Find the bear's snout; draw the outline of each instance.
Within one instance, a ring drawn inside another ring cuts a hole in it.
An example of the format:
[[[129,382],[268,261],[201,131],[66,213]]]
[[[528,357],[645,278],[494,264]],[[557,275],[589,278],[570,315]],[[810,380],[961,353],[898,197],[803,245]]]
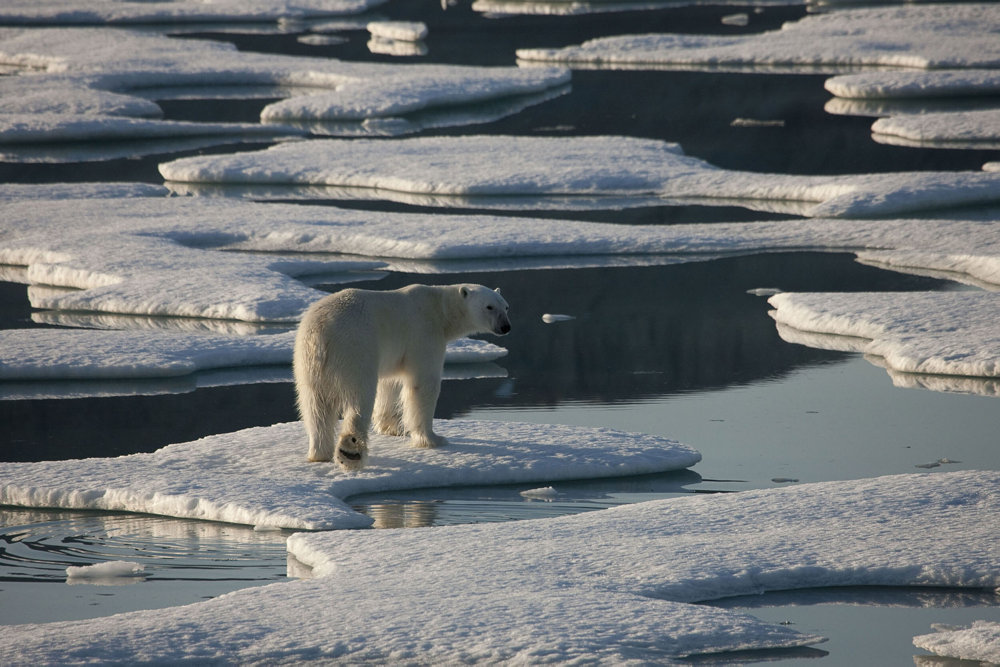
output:
[[[508,334],[511,330],[511,325],[509,321],[506,317],[502,317],[497,323],[494,328],[494,333],[497,335],[504,335]]]

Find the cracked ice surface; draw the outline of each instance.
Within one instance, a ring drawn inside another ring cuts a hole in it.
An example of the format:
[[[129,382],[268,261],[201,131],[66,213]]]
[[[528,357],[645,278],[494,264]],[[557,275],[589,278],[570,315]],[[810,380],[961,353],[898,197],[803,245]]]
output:
[[[384,191],[441,199],[479,197],[607,197],[626,194],[709,201],[794,203],[805,215],[854,218],[893,215],[908,212],[1000,200],[1000,175],[987,172],[909,172],[831,176],[780,175],[725,170],[684,154],[679,145],[655,140],[608,136],[563,138],[505,136],[419,137],[388,142],[376,140],[320,140],[285,143],[265,150],[235,154],[184,158],[161,164],[160,172],[170,184],[318,186],[368,189],[378,196]]]
[[[844,337],[839,349],[850,349],[883,358],[886,365],[896,372],[995,378],[1000,377],[1000,332],[997,327],[1000,316],[1000,294],[977,292],[913,292],[909,293],[783,293],[770,297],[769,303],[777,309],[771,313],[777,322],[798,331]]]
[[[796,249],[846,249],[903,271],[934,269],[984,285],[1000,285],[1000,221],[912,220],[798,220],[670,226],[613,224],[477,215],[407,214],[351,211],[337,208],[258,203],[241,200],[150,196],[165,191],[151,186],[4,186],[6,224],[0,231],[0,264],[25,266],[17,280],[30,284],[29,297],[34,308],[73,311],[292,323],[323,293],[302,283],[300,279],[318,275],[337,282],[381,268],[393,268],[394,258],[432,262],[407,270],[441,271],[434,262],[466,260],[470,263],[534,258],[536,267],[561,256],[560,264],[597,255],[641,262],[641,256]],[[282,257],[281,253],[348,253],[356,259],[318,260],[307,254]]]
[[[1000,582],[996,566],[1000,536],[994,517],[1000,508],[1000,474],[991,471],[896,476],[649,502],[556,519],[398,531],[349,531],[292,535],[289,553],[314,569],[315,579],[248,589],[182,608],[134,612],[111,618],[6,628],[0,656],[5,663],[41,664],[93,660],[133,662],[152,657],[166,661],[223,659],[252,664],[292,662],[306,658],[347,662],[672,663],[685,656],[745,649],[810,645],[822,639],[734,612],[688,602],[781,589],[851,585],[996,587]]]
[[[0,64],[21,68],[32,75],[0,77],[0,143],[7,161],[42,161],[47,154],[34,144],[60,141],[162,139],[168,137],[255,135],[298,135],[304,131],[282,123],[311,121],[338,123],[325,128],[328,132],[350,134],[379,134],[411,131],[425,124],[463,124],[498,118],[564,90],[571,74],[565,69],[524,70],[513,67],[479,67],[353,63],[327,59],[240,52],[230,44],[105,28],[56,28],[24,30],[0,28]],[[172,95],[255,97],[265,89],[269,95],[287,98],[264,107],[260,117],[268,126],[157,120],[162,110],[148,98],[166,90]],[[401,116],[436,110],[437,116],[408,124]],[[497,103],[479,111],[464,107],[485,102]],[[382,119],[369,128],[361,121]],[[76,159],[85,159],[77,147]]]
[[[408,438],[371,434],[369,465],[360,473],[344,473],[334,464],[311,463],[306,460],[306,436],[300,421],[248,429],[168,446],[151,453],[109,458],[28,463],[0,463],[0,504],[28,507],[122,511],[272,527],[312,530],[366,527],[373,521],[350,508],[343,500],[361,493],[443,486],[516,483],[642,474],[687,468],[700,461],[701,454],[683,444],[660,437],[601,429],[460,420],[435,420],[435,431],[449,439],[448,446],[436,449],[412,448]]]
[[[796,22],[786,23],[780,30],[745,36],[654,34],[606,37],[559,49],[522,49],[517,51],[518,60],[529,62],[544,62],[603,67],[647,67],[793,70],[805,68],[832,71],[863,67],[899,67],[929,69],[958,68],[993,68],[1000,65],[1000,41],[994,37],[1000,26],[1000,8],[995,4],[943,4],[846,10],[808,16]]]

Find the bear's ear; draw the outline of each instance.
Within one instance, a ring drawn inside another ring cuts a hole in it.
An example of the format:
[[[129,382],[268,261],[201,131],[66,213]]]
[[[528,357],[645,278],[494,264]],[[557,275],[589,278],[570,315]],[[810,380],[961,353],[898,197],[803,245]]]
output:
[[[497,288],[494,289],[494,290],[497,294],[501,294],[501,291],[499,287]]]
[[[460,292],[462,297],[465,298],[469,295],[469,290],[464,285],[460,287]]]

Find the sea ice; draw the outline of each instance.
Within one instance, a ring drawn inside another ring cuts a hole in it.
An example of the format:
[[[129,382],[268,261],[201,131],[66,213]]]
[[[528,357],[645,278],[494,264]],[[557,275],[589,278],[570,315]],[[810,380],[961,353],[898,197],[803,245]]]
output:
[[[243,0],[214,0],[208,3],[198,0],[169,0],[152,3],[140,1],[93,2],[89,0],[53,0],[41,3],[31,0],[6,0],[0,8],[0,23],[8,25],[17,24],[84,25],[107,24],[158,24],[271,21],[313,18],[361,13],[373,7],[383,4],[385,0],[256,0],[250,2]]]
[[[695,202],[730,200],[807,203],[804,213],[814,217],[872,217],[1000,200],[1000,175],[987,172],[910,172],[832,176],[777,175],[719,169],[699,159],[686,156],[677,144],[626,137],[579,137],[466,136],[460,137],[424,137],[387,142],[378,140],[316,140],[285,143],[260,151],[183,158],[159,165],[160,173],[170,183],[319,186],[369,189],[375,197],[386,191],[441,197],[523,197],[645,195]]]
[[[836,336],[842,347],[880,357],[888,367],[898,372],[990,378],[1000,378],[1000,331],[996,328],[1000,317],[1000,293],[962,291],[954,292],[863,293],[783,293],[770,297],[769,303],[775,307],[772,315],[778,323],[799,331]]]
[[[366,28],[370,34],[374,37],[397,41],[416,42],[425,39],[428,33],[427,26],[421,22],[391,21],[375,21],[367,24]]]
[[[955,70],[905,71],[878,71],[848,74],[831,77],[824,84],[825,89],[838,97],[854,99],[870,99],[945,98],[979,96],[993,97],[1000,93],[1000,69],[956,69]]]
[[[103,579],[144,576],[145,565],[128,561],[110,561],[86,566],[70,566],[66,568],[67,578],[88,579]]]
[[[288,120],[344,123],[343,134],[385,134],[387,121],[427,110],[439,110],[435,124],[477,122],[495,117],[497,113],[513,113],[550,95],[564,93],[571,72],[556,68],[526,70],[513,67],[467,67],[444,65],[401,65],[378,63],[351,63],[335,60],[237,51],[231,44],[205,40],[170,38],[163,35],[110,28],[43,28],[27,30],[0,29],[0,64],[31,71],[31,75],[0,77],[0,144],[7,146],[4,158],[43,161],[45,153],[34,157],[23,143],[44,141],[48,150],[57,154],[60,147],[48,144],[92,138],[126,140],[172,137],[229,137],[251,134],[261,136],[300,134],[305,130],[287,127]],[[162,111],[150,98],[176,96],[253,98],[263,93],[284,98],[263,108],[261,119],[272,126],[159,121]],[[480,114],[470,105],[496,102]],[[383,119],[368,129],[362,120]],[[412,131],[401,121],[395,132]],[[464,109],[462,113],[443,114],[443,110]]]
[[[291,364],[295,332],[266,335],[244,336],[157,330],[118,331],[54,329],[0,329],[0,381],[23,380],[140,378],[181,376],[205,369]],[[485,363],[506,356],[506,350],[489,342],[464,338],[450,343],[447,348],[445,362],[449,364]]]
[[[337,282],[372,276],[371,271],[401,267],[414,272],[442,272],[433,262],[467,260],[471,271],[479,263],[516,260],[530,266],[551,266],[556,256],[564,267],[599,255],[640,262],[642,256],[746,252],[787,249],[842,249],[857,252],[863,259],[901,271],[938,270],[955,279],[1000,286],[1000,221],[910,220],[787,220],[768,222],[636,226],[482,215],[405,214],[261,203],[228,199],[149,196],[166,191],[146,187],[127,189],[88,185],[0,186],[6,224],[0,230],[0,264],[26,267],[14,279],[31,284],[28,297],[35,308],[63,311],[293,323],[323,292],[304,285],[302,280]],[[300,253],[344,253],[357,257],[350,259]],[[120,193],[128,195],[110,202],[102,198]]]
[[[517,51],[518,61],[570,64],[576,66],[619,68],[765,69],[775,71],[800,71],[804,68],[823,71],[840,71],[862,67],[895,67],[929,69],[994,68],[1000,65],[1000,42],[994,36],[1000,28],[1000,7],[992,3],[943,4],[913,5],[845,10],[807,16],[797,22],[787,23],[779,30],[749,35],[644,34],[598,38],[579,45],[555,49],[521,49]]]
[[[985,621],[977,621],[967,628],[943,627],[935,627],[935,633],[917,636],[913,640],[913,645],[943,657],[993,664],[1000,664],[1000,623]]]
[[[702,458],[698,452],[678,442],[659,437],[603,429],[456,420],[436,420],[434,430],[449,439],[447,447],[423,450],[410,446],[408,438],[372,435],[369,465],[360,473],[346,474],[335,465],[307,462],[305,433],[300,422],[253,428],[168,446],[154,452],[112,458],[26,463],[0,463],[0,505],[135,512],[261,526],[311,530],[366,527],[373,522],[343,501],[356,494],[441,486],[518,483],[631,475],[681,469],[692,466]]]
[[[781,589],[833,586],[933,586],[991,588],[1000,584],[997,561],[1000,474],[993,471],[906,475],[664,500],[552,519],[415,530],[347,531],[293,534],[287,544],[293,560],[313,567],[313,579],[253,588],[181,608],[140,611],[102,619],[6,627],[0,657],[3,664],[217,660],[253,664],[298,662],[449,663],[623,663],[690,664],[682,658],[729,651],[810,645],[823,639],[743,614],[693,602]]]
[[[979,150],[1000,148],[1000,108],[974,111],[953,111],[937,113],[909,114],[878,119],[872,126],[873,139],[881,143],[906,146],[975,149]]]

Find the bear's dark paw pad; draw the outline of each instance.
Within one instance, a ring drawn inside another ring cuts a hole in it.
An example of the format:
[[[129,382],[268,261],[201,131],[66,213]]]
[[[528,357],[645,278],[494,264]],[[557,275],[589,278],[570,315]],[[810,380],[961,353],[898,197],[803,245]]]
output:
[[[360,461],[362,458],[362,454],[360,451],[356,452],[351,452],[344,450],[340,450],[340,454],[343,458],[354,461]]]

